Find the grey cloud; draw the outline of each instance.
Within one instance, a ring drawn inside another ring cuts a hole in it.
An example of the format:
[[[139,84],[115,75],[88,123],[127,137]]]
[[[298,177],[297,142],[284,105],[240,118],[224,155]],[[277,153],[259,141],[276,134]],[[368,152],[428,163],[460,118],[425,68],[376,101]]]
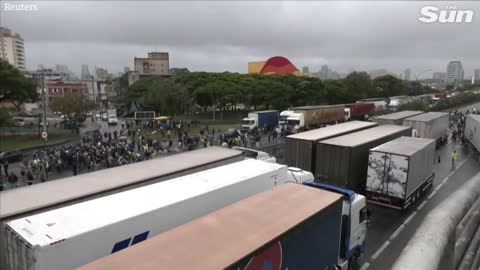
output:
[[[425,2],[409,1],[375,2],[355,1],[350,2],[304,1],[268,1],[264,2],[248,1],[239,2],[225,1],[185,1],[169,2],[165,1],[75,2],[52,1],[48,2],[28,2],[38,4],[38,12],[7,12],[2,10],[1,23],[20,33],[25,39],[28,66],[34,68],[39,63],[48,64],[65,63],[77,71],[82,63],[95,64],[118,72],[124,66],[132,66],[133,57],[145,55],[149,51],[166,50],[170,52],[172,66],[187,67],[194,70],[246,72],[247,61],[260,60],[276,55],[283,55],[291,59],[298,67],[308,65],[316,71],[323,63],[342,70],[386,68],[398,73],[407,68],[423,69],[427,66],[443,72],[448,61],[455,59],[462,60],[468,75],[473,68],[480,68],[480,55],[478,49],[480,38],[480,2],[452,2],[460,9],[473,9],[477,18],[470,24],[425,24],[418,21],[420,8],[427,5],[446,6],[448,2]]]

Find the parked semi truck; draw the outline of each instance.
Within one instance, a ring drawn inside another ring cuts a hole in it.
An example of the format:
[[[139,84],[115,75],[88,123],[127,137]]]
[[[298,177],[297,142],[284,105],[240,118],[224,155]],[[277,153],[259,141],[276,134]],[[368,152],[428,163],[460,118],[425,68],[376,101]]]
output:
[[[426,192],[432,185],[434,180],[435,140],[429,139],[410,137],[401,137],[381,145],[370,150],[368,164],[368,171],[366,189],[366,197],[369,202],[380,205],[401,210],[408,208],[411,204],[415,204]]]
[[[425,113],[422,111],[402,111],[398,112],[384,115],[378,116],[372,120],[380,125],[403,125],[403,120],[407,118],[422,114]]]
[[[327,105],[325,106],[310,106],[298,107],[294,108],[294,113],[290,115],[287,119],[287,127],[292,131],[297,131],[300,129],[309,129],[318,127],[323,124],[342,122],[344,121],[344,105]]]
[[[346,196],[340,193],[327,191],[319,187],[287,183],[271,190],[260,193],[190,222],[139,244],[122,252],[111,255],[79,268],[78,270],[101,270],[120,269],[129,270],[138,269],[147,270],[168,269],[173,270],[196,269],[221,269],[242,270],[265,269],[347,269],[349,260],[342,257],[350,241],[362,241],[360,246],[365,247],[366,218],[365,201],[363,196],[353,194]],[[363,207],[358,211],[352,207],[352,212],[346,212],[345,202],[351,200]],[[348,229],[344,226],[346,219],[352,222],[351,238],[347,239]]]
[[[480,115],[469,114],[466,119],[465,127],[464,132],[464,140],[467,146],[468,147],[472,150],[476,159],[478,160],[480,156]]]
[[[290,110],[283,111],[280,113],[279,118],[279,126],[284,127],[285,127],[286,123],[288,117],[294,113],[294,111],[289,109]]]
[[[278,111],[274,110],[268,110],[266,111],[257,111],[248,113],[248,117],[247,118],[243,118],[241,126],[243,130],[251,130],[255,128],[262,128],[273,127],[277,126],[279,122],[279,118]]]
[[[369,150],[384,143],[402,136],[411,136],[411,127],[391,125],[383,125],[337,137],[317,142],[316,148],[315,177],[317,181],[348,188],[360,192],[364,192],[367,173]]]
[[[345,121],[348,121],[353,119],[358,120],[363,120],[368,119],[369,115],[373,114],[375,111],[375,104],[373,103],[353,103],[351,104],[346,104],[344,105],[345,109],[344,108],[345,114]]]
[[[386,109],[387,107],[387,98],[368,98],[366,99],[362,99],[357,101],[356,103],[373,103],[375,106],[375,111],[382,111]]]
[[[289,166],[297,167],[315,174],[316,153],[316,142],[351,133],[377,126],[377,123],[357,121],[348,122],[330,126],[290,135],[286,137],[286,164]]]
[[[250,159],[242,161],[127,191],[10,221],[6,223],[7,259],[7,269],[50,270],[66,270],[73,269],[107,255],[119,251],[146,239],[262,191],[267,190],[286,182],[293,182],[297,179],[306,179],[302,175],[310,175],[310,181],[314,177],[308,172],[289,171],[286,166]]]
[[[448,141],[449,113],[439,112],[430,112],[422,114],[418,115],[404,119],[403,125],[412,127],[412,136],[417,137],[435,139],[437,147],[444,145]]]

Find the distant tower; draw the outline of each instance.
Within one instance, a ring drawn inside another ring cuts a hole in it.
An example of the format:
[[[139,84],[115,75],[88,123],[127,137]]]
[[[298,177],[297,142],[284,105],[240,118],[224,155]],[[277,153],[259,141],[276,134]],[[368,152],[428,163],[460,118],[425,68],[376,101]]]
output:
[[[307,66],[303,66],[302,69],[302,73],[308,74],[309,72],[309,67]]]
[[[411,71],[410,69],[406,69],[404,72],[404,77],[402,78],[406,81],[410,81],[411,79]]]
[[[91,79],[91,75],[89,71],[88,65],[87,64],[83,64],[82,66],[81,75],[81,79],[83,80],[87,80]]]

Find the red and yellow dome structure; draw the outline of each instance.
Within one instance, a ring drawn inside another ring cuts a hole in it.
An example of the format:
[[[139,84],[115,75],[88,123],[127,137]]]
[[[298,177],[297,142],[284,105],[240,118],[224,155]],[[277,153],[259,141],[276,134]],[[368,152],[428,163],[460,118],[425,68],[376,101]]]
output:
[[[266,61],[254,62],[248,62],[248,74],[258,74],[269,75],[273,74],[285,76],[291,74],[299,76],[305,75],[299,71],[291,61],[286,58],[282,56],[275,56],[270,58]]]

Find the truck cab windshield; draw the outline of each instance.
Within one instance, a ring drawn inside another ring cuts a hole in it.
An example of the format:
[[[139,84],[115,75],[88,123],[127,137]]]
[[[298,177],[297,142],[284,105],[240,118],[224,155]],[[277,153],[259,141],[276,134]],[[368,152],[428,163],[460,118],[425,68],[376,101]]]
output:
[[[250,125],[254,124],[254,120],[250,119],[246,119],[242,120],[241,124],[244,125]]]
[[[293,126],[300,125],[300,120],[287,120],[286,122],[288,126]]]

